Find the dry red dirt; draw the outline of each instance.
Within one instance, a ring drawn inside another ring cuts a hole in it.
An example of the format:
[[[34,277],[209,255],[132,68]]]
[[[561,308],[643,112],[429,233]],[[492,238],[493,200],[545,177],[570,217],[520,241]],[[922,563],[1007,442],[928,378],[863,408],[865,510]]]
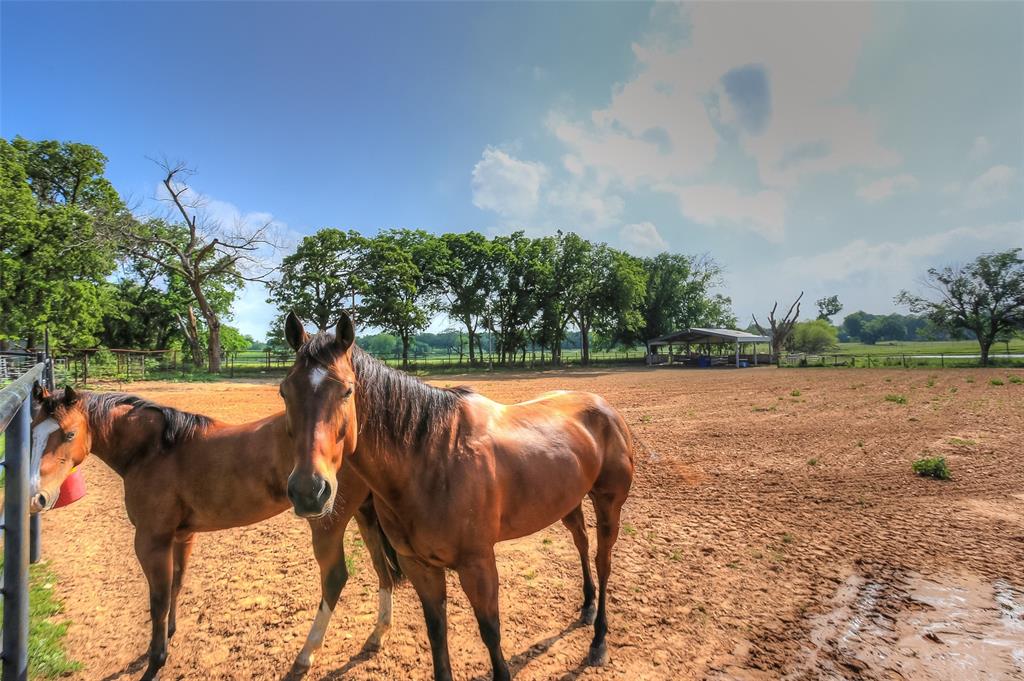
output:
[[[663,368],[441,378],[437,384],[467,383],[498,401],[518,401],[555,388],[600,392],[621,410],[639,438],[637,476],[614,557],[610,602],[609,667],[583,668],[591,631],[572,627],[581,598],[578,560],[569,536],[560,523],[530,538],[499,545],[503,646],[518,679],[1024,678],[1024,384],[1008,382],[1008,370],[684,370]],[[308,630],[320,595],[306,524],[288,513],[260,525],[199,537],[181,602],[179,624],[163,679],[278,679],[287,672]],[[120,480],[97,459],[84,465],[90,489],[85,499],[44,518],[44,552],[60,579],[71,655],[83,663],[82,679],[125,679],[138,677],[149,634],[146,589],[132,550],[132,529],[123,510]],[[357,654],[376,614],[375,579],[366,554],[355,545],[354,522],[346,541],[356,566],[309,679],[428,679],[432,665],[416,594],[407,584],[396,591],[395,627],[380,654],[367,660]],[[222,383],[206,385],[140,383],[128,388],[155,400],[233,421],[252,420],[282,408],[275,384]],[[454,578],[449,583],[451,652],[456,679],[489,679],[489,663],[467,603]],[[947,482],[916,477],[909,464],[925,453],[946,456],[954,478]],[[943,593],[962,606],[958,614],[943,605]],[[888,394],[906,396],[906,405],[884,400]]]

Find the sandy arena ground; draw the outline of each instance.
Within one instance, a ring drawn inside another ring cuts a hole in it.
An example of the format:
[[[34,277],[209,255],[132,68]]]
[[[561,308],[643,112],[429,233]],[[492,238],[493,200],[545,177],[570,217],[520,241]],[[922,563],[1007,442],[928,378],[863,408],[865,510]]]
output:
[[[555,388],[600,392],[625,415],[641,443],[634,491],[624,507],[622,534],[614,552],[610,600],[609,666],[594,670],[583,666],[591,631],[573,626],[581,598],[577,555],[561,523],[534,536],[499,546],[503,645],[517,679],[898,679],[1024,679],[1024,384],[1007,380],[1021,370],[697,370],[639,369],[439,378],[438,385],[464,383],[497,400],[515,402]],[[287,513],[257,526],[199,536],[180,605],[179,625],[162,679],[280,679],[286,674],[307,633],[320,597],[307,524]],[[128,679],[140,676],[150,630],[145,582],[134,556],[120,479],[100,461],[87,462],[88,497],[44,518],[44,554],[58,574],[71,654],[85,665],[79,679]],[[381,653],[368,659],[358,653],[376,615],[376,581],[364,550],[357,546],[354,522],[345,541],[358,569],[341,598],[326,643],[307,679],[430,679],[431,664],[425,629],[414,591],[406,584],[396,591],[395,626]],[[134,384],[126,388],[160,402],[240,423],[281,409],[276,385],[226,382],[214,384]],[[488,659],[465,597],[449,575],[450,648],[456,679],[490,679]],[[954,477],[949,483],[916,477],[909,464],[923,454],[946,456]],[[906,396],[906,405],[885,400],[889,394]]]

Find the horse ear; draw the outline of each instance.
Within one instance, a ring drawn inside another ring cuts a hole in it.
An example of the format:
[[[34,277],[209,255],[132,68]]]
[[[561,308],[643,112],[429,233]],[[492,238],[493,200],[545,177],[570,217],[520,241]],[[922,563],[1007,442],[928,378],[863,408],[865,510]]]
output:
[[[350,316],[343,310],[339,321],[336,328],[335,341],[341,351],[346,351],[354,344],[355,338],[355,333],[354,324]]]
[[[70,385],[67,385],[64,390],[64,394],[63,401],[66,406],[70,406],[74,404],[79,401],[80,397]]]
[[[285,326],[285,336],[288,343],[293,350],[298,351],[307,341],[309,337],[304,327],[302,322],[295,313],[294,311],[290,311],[286,319]]]
[[[37,383],[34,387],[33,392],[33,397],[37,402],[41,402],[51,397],[49,390],[42,385]]]

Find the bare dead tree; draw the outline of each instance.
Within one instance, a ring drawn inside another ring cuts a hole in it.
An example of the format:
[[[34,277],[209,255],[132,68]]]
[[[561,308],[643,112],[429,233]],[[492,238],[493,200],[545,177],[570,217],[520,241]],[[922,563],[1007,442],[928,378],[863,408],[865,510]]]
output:
[[[202,367],[205,364],[199,336],[198,326],[193,306],[189,305],[187,318],[181,315],[177,315],[178,321],[193,359],[194,364],[198,367]]]
[[[798,319],[800,310],[800,301],[803,295],[803,290],[794,302],[781,320],[776,318],[775,314],[778,306],[777,300],[768,316],[769,321],[772,353],[772,361],[777,361],[779,354],[784,347]],[[752,314],[754,324],[762,335],[769,335],[769,334]]]
[[[168,224],[156,218],[143,221],[130,217],[119,222],[118,239],[129,254],[156,263],[168,273],[179,275],[189,288],[208,330],[208,371],[219,374],[221,364],[220,319],[209,297],[209,288],[214,282],[228,280],[265,282],[274,269],[267,260],[268,254],[279,249],[272,232],[273,224],[269,220],[253,227],[238,219],[233,225],[226,226],[215,220],[203,217],[204,202],[190,191],[187,180],[193,173],[182,163],[172,164],[166,161],[156,161],[164,172],[163,184],[168,196],[159,198],[171,205],[171,223],[175,212],[184,220],[184,224]],[[180,320],[187,339],[198,341],[194,313],[190,310],[190,320]]]

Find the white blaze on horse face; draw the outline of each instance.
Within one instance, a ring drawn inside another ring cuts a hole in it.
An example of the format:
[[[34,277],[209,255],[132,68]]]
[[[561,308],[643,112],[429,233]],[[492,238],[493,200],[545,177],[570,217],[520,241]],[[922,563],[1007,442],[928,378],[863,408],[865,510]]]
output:
[[[31,458],[34,465],[33,468],[37,471],[37,465],[41,458],[45,450],[50,435],[55,431],[60,429],[58,422],[51,418],[47,418],[32,429],[32,441]]]
[[[314,392],[317,391],[320,385],[328,373],[323,367],[314,367],[310,373],[310,382],[313,388]]]

